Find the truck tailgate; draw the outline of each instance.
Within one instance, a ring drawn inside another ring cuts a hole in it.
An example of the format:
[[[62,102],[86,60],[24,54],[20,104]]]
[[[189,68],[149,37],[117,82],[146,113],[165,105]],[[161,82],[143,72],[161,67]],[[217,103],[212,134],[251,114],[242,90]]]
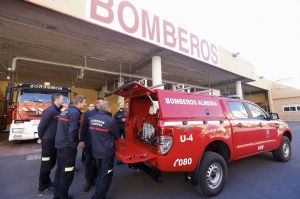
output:
[[[145,148],[138,145],[134,143],[124,139],[119,139],[116,143],[116,157],[121,161],[128,164],[134,163],[143,162],[153,159],[154,159],[158,156],[155,154],[154,154]]]

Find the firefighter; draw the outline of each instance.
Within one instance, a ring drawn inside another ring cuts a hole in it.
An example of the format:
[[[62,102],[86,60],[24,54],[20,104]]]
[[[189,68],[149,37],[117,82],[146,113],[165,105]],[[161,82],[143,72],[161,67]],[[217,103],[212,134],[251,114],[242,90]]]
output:
[[[64,199],[73,198],[68,196],[68,192],[69,188],[73,181],[75,164],[77,152],[77,147],[79,140],[79,131],[80,125],[81,109],[83,109],[86,104],[86,100],[84,96],[76,95],[73,100],[73,104],[67,109],[60,114],[55,141],[55,146],[57,150],[57,167],[55,175],[54,188],[54,199]]]
[[[119,130],[122,137],[124,138],[125,136],[125,124],[126,116],[126,112],[124,108],[124,104],[123,103],[119,103],[118,106],[118,111],[115,113],[114,118],[118,125]]]
[[[88,124],[89,118],[98,112],[98,109],[94,107],[94,109],[89,109],[89,111],[84,113],[83,116],[83,124],[80,135],[80,142],[79,144],[81,149],[83,149],[83,155],[85,158],[85,174],[86,182],[83,189],[84,192],[88,192],[90,190],[91,186],[95,184],[97,175],[98,175],[98,170],[95,159],[93,158],[92,153],[92,149],[89,132],[88,131]],[[96,104],[105,99],[103,98],[98,98],[96,102]]]
[[[50,194],[49,191],[49,187],[51,187],[54,185],[50,179],[50,175],[51,171],[55,165],[56,161],[55,137],[57,128],[58,118],[60,114],[60,110],[64,101],[64,97],[59,93],[54,93],[52,96],[52,105],[47,108],[42,114],[42,116],[38,128],[39,143],[41,143],[42,153],[40,170],[39,179],[39,186],[38,191],[40,195],[46,194],[46,195]]]
[[[111,104],[106,100],[102,100],[97,105],[99,111],[90,118],[88,126],[91,138],[92,148],[92,153],[97,162],[98,168],[98,173],[95,191],[94,196],[93,194],[92,199],[105,199],[111,183],[113,175],[114,158],[115,150],[115,139],[120,138],[119,130],[117,125],[113,118],[107,113],[111,112]]]
[[[95,110],[95,104],[91,103],[89,103],[87,108],[88,110],[89,111],[85,112],[83,118],[84,118],[86,113],[91,111]],[[81,161],[83,164],[86,160],[86,158],[84,150],[82,150],[82,156]],[[84,145],[81,144],[85,144],[81,142],[79,143],[81,146],[81,149],[84,149]]]
[[[95,109],[95,104],[91,103],[89,103],[88,106],[88,111],[91,111]]]

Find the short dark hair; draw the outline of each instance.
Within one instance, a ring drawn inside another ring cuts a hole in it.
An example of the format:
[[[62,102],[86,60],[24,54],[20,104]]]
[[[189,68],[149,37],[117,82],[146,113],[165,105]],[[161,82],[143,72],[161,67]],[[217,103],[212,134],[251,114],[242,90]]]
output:
[[[59,97],[64,96],[60,93],[56,93],[52,94],[52,95],[51,99],[53,103],[54,103],[56,99],[61,98]]]
[[[73,101],[73,104],[76,105],[83,102],[86,98],[85,96],[79,95],[75,95],[72,101]]]
[[[102,97],[101,97],[96,100],[96,104],[97,104],[101,101],[106,100]]]

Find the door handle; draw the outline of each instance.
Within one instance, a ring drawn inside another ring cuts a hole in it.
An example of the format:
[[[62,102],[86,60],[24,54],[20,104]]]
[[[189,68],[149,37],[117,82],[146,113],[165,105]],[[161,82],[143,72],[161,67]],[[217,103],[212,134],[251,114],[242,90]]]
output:
[[[261,123],[258,124],[259,127],[263,127],[263,124]]]
[[[238,123],[237,126],[238,127],[243,127],[243,124],[242,123]]]

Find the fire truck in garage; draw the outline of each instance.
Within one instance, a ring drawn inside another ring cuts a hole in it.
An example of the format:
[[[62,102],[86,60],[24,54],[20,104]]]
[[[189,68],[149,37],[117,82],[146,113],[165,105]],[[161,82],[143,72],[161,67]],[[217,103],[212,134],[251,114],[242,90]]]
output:
[[[46,82],[45,85],[42,85],[34,83],[28,83],[20,84],[15,87],[9,86],[6,88],[5,97],[3,101],[3,116],[1,124],[1,130],[9,129],[9,141],[29,140],[33,139],[38,138],[37,130],[40,120],[42,113],[45,109],[51,105],[51,97],[53,93],[61,93],[64,97],[64,102],[67,103],[69,102],[70,93],[70,89],[62,86],[53,86]]]
[[[119,139],[116,143],[116,155],[121,161],[130,165],[130,167],[142,169],[157,180],[161,179],[160,172],[185,172],[187,181],[193,184],[197,191],[204,196],[214,196],[222,190],[226,180],[228,162],[265,152],[272,152],[275,160],[283,162],[289,161],[291,157],[291,148],[292,134],[287,124],[280,120],[277,113],[267,113],[254,103],[244,100],[234,98],[213,96],[197,93],[190,93],[171,90],[151,89],[142,85],[137,82],[133,82],[123,86],[113,92],[114,94],[125,97],[128,104],[126,123],[125,139]]]

